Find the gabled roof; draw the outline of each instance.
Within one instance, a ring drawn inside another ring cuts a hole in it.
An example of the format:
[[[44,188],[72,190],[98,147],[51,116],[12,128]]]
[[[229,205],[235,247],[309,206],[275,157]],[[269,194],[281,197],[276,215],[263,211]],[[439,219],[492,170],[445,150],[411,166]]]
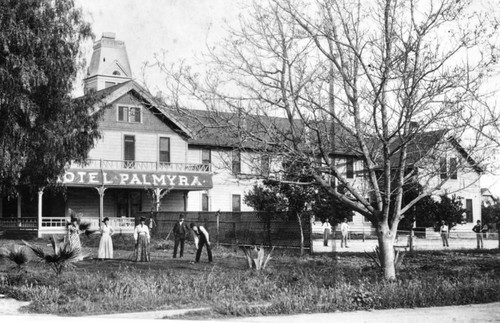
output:
[[[132,80],[126,82],[117,84],[94,93],[99,101],[94,106],[94,113],[111,104],[121,97],[129,93],[135,96],[139,102],[152,109],[158,111],[163,118],[161,119],[176,130],[180,131],[182,135],[188,138],[193,138],[191,131],[183,123],[178,120],[176,116],[161,108],[161,104],[145,89],[136,82]]]

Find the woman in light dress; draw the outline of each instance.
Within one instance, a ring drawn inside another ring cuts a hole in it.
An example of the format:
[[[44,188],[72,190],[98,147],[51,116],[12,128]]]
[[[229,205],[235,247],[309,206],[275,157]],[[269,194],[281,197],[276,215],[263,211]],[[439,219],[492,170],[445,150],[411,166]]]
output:
[[[82,250],[80,238],[80,234],[81,232],[79,228],[78,219],[73,217],[72,217],[70,222],[67,227],[67,238],[69,242],[70,250],[74,250],[79,253],[78,254],[77,260],[83,260]]]
[[[149,248],[150,238],[149,229],[145,222],[146,219],[144,217],[140,217],[140,222],[135,228],[134,232],[135,248],[134,260],[138,262],[145,262],[150,261],[150,255]]]
[[[112,259],[113,257],[113,247],[112,240],[111,236],[113,235],[114,231],[109,225],[109,218],[107,217],[103,219],[100,229],[101,235],[98,252],[98,259]]]

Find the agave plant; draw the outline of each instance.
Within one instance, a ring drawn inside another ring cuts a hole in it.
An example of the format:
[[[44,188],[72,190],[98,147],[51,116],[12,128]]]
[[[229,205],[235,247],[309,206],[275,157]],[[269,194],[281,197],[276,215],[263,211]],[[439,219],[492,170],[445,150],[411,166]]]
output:
[[[365,251],[365,254],[375,263],[377,267],[381,270],[383,269],[382,264],[382,255],[380,252],[379,246],[376,246],[373,253],[369,253]],[[403,258],[404,260],[405,253],[400,251],[401,250],[395,250],[394,263],[396,271],[397,270],[399,270],[402,264]]]
[[[30,261],[29,256],[24,246],[14,245],[14,246],[11,250],[4,248],[0,249],[0,258],[10,260],[15,265],[10,269],[15,269],[19,270],[19,271],[23,269],[25,265]]]
[[[249,268],[251,269],[253,268],[257,270],[265,269],[268,263],[271,258],[271,255],[275,247],[272,247],[271,251],[266,255],[263,247],[258,248],[255,246],[251,248],[243,246],[242,249],[245,255]]]
[[[23,241],[25,245],[29,247],[38,258],[43,262],[44,262],[52,268],[57,276],[59,276],[65,268],[71,268],[73,262],[77,261],[81,251],[80,249],[72,249],[68,241],[64,242],[58,241],[56,237],[52,236],[51,235],[50,240],[52,248],[52,253],[47,253],[41,248],[30,244],[25,241]]]

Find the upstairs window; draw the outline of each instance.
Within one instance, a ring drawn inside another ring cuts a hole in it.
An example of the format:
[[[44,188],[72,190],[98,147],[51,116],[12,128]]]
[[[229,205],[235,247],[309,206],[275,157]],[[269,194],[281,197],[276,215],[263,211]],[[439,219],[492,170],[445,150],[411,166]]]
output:
[[[164,163],[169,163],[170,161],[170,138],[162,137],[160,137],[159,146],[159,162]]]
[[[351,157],[347,157],[346,162],[346,178],[354,178],[354,159]]]
[[[457,179],[458,175],[458,166],[457,159],[455,158],[450,158],[450,178],[453,179]]]
[[[240,151],[236,151],[238,150],[232,152],[232,170],[233,174],[240,174],[241,172],[241,155]]]
[[[261,158],[261,175],[264,176],[268,176],[270,172],[270,159],[269,155],[262,155]]]
[[[440,158],[440,171],[439,169],[440,174],[440,178],[442,179],[446,179],[448,174],[447,173],[447,161],[445,157],[441,157],[443,158]]]
[[[202,164],[210,164],[211,162],[211,150],[209,149],[202,149]]]
[[[118,121],[124,122],[135,123],[141,123],[142,121],[141,109],[140,107],[136,107],[118,106]]]

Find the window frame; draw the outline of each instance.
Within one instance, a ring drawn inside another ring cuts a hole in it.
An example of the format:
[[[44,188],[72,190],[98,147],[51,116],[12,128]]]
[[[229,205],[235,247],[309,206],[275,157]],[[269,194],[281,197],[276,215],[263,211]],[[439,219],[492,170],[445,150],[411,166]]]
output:
[[[121,104],[117,104],[117,112],[116,118],[117,122],[126,123],[142,124],[143,122],[143,116],[142,107],[140,106]],[[120,119],[120,111],[123,111],[122,116],[123,114],[123,119]],[[137,116],[139,116],[139,120],[137,122]],[[132,111],[136,111],[133,114]]]
[[[201,198],[201,208],[202,212],[209,212],[210,208],[209,205],[210,205],[209,201],[209,197],[208,193],[202,193]]]
[[[232,153],[232,173],[235,175],[241,174],[241,151],[239,150],[233,150]]]
[[[211,155],[212,150],[209,148],[202,148],[201,155],[201,163],[204,164],[211,164],[211,159],[212,153]],[[207,151],[208,157],[208,159],[205,159],[205,156],[204,156]]]
[[[232,205],[231,207],[232,211],[233,212],[241,212],[241,194],[232,194],[232,199],[231,197]],[[235,202],[235,198],[237,198],[238,203],[236,205]]]
[[[455,157],[453,157],[449,159],[449,167],[450,179],[456,180],[457,178],[458,180],[458,159]]]
[[[170,137],[162,136],[160,136],[158,140],[158,162],[162,164],[171,163],[171,142]],[[168,161],[166,161],[162,160],[162,152],[165,152],[161,150],[162,146],[162,139],[164,139],[168,140]]]
[[[354,158],[352,157],[346,157],[346,178],[349,179],[353,179],[354,177]]]

